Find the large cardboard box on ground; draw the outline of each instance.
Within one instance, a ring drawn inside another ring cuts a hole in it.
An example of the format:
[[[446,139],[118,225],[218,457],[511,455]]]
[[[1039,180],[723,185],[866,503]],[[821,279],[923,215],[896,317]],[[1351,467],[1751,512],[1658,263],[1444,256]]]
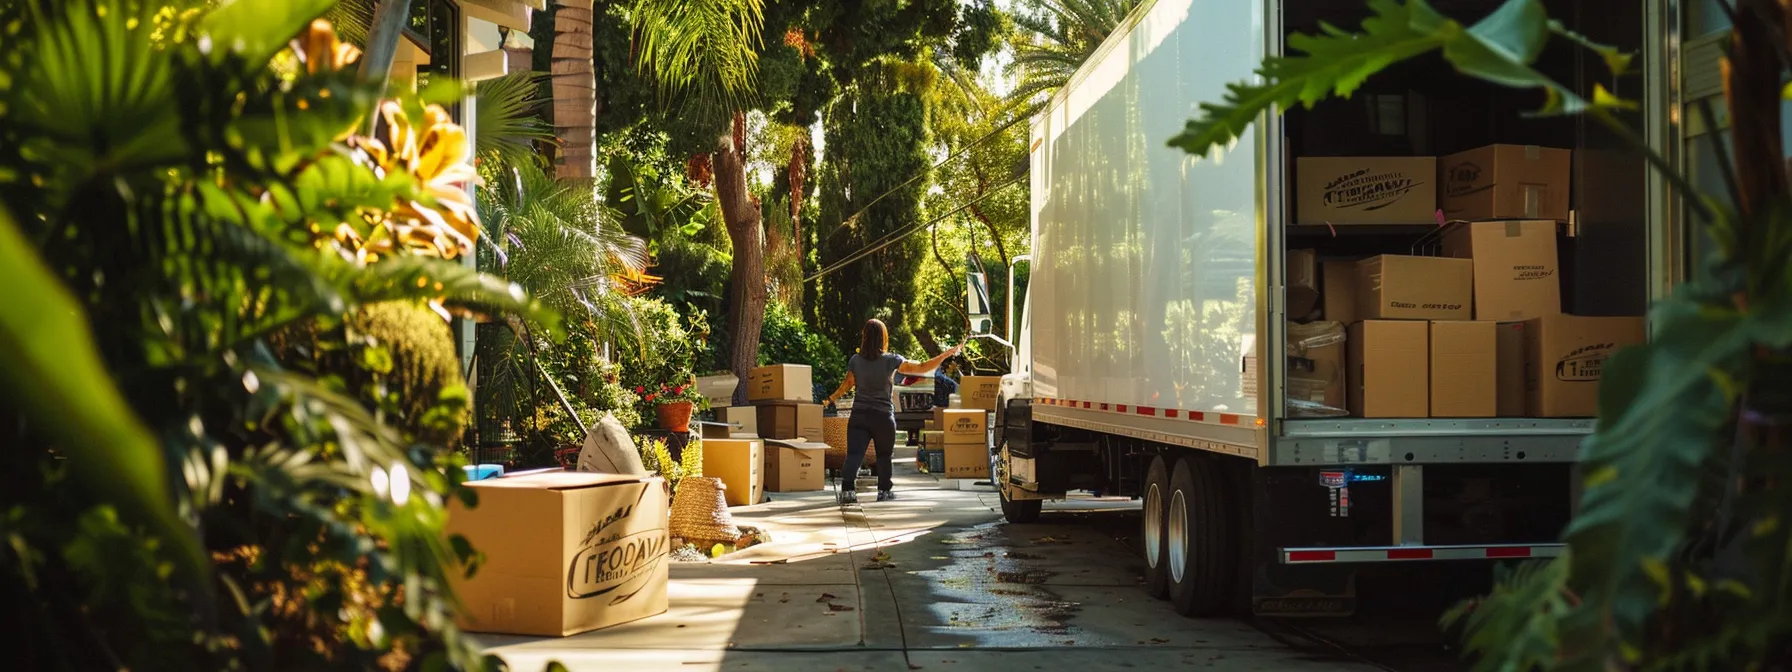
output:
[[[1443,249],[1446,256],[1471,260],[1473,265],[1474,319],[1492,321],[1519,321],[1562,313],[1561,280],[1558,270],[1557,224],[1550,220],[1513,220],[1469,223],[1453,228],[1444,238]]]
[[[999,402],[1001,377],[997,376],[963,376],[959,381],[958,395],[963,408],[995,411]]]
[[[1525,322],[1497,323],[1496,345],[1497,353],[1497,416],[1502,417],[1522,417],[1529,413],[1525,388]]]
[[[988,412],[980,409],[936,409],[934,414],[936,426],[942,432],[944,444],[962,444],[973,443],[986,446],[988,439]]]
[[[765,402],[757,407],[757,422],[760,436],[764,438],[783,440],[802,438],[819,441],[823,435],[822,407],[818,404],[789,402]]]
[[[1347,339],[1350,373],[1348,378],[1350,410],[1354,416],[1370,418],[1423,418],[1429,416],[1429,323],[1421,321],[1365,320],[1350,325]]]
[[[754,368],[750,374],[749,401],[756,402],[778,401],[813,402],[814,398],[812,368],[806,365],[781,364]]]
[[[1585,317],[1566,315],[1555,315],[1530,320],[1525,323],[1526,390],[1529,415],[1536,417],[1593,417],[1597,415],[1598,384],[1608,358],[1619,349],[1644,342],[1646,338],[1645,320],[1640,317]]]
[[[947,443],[943,448],[945,469],[942,475],[950,479],[980,479],[989,477],[989,450],[985,444]]]
[[[1347,414],[1346,371],[1346,326],[1337,322],[1323,321],[1304,324],[1291,323],[1287,325],[1288,358],[1286,390],[1290,417],[1334,417]]]
[[[1417,224],[1434,223],[1437,208],[1436,159],[1428,157],[1303,157],[1297,160],[1295,180],[1297,189],[1296,222],[1303,225],[1398,224]]]
[[[1395,255],[1381,255],[1358,262],[1358,299],[1355,305],[1362,319],[1454,320],[1473,320],[1473,262],[1465,259]]]
[[[1439,161],[1442,187],[1441,205],[1445,218],[1459,220],[1514,219],[1519,218],[1567,221],[1570,213],[1571,150],[1521,145],[1490,145],[1447,156]]]
[[[1433,321],[1430,326],[1430,416],[1441,418],[1473,418],[1496,417],[1498,406],[1497,325],[1491,322],[1477,321]]]
[[[824,485],[825,456],[826,448],[824,444],[817,448],[799,448],[771,445],[766,449],[765,489],[770,492],[802,492],[820,490]]]
[[[759,436],[758,408],[750,406],[740,407],[719,407],[715,409],[717,421],[739,426],[730,428],[732,433],[755,436]]]
[[[1322,309],[1323,319],[1348,326],[1359,319],[1357,301],[1359,297],[1356,261],[1326,261],[1321,264],[1322,284]]]
[[[1286,300],[1286,314],[1291,319],[1303,319],[1317,307],[1320,296],[1319,265],[1317,259],[1317,251],[1312,249],[1294,249],[1287,252],[1287,261],[1285,290]]]
[[[764,442],[758,439],[708,439],[702,443],[702,474],[706,477],[720,478],[725,486],[725,499],[728,506],[743,506],[757,504],[763,497],[764,473]]]
[[[470,510],[451,497],[446,533],[463,535],[486,559],[470,580],[460,572],[450,572],[450,583],[463,605],[456,618],[464,630],[518,635],[565,636],[653,616],[668,610],[669,539],[667,534],[669,493],[662,478],[579,472],[547,472],[467,483],[478,493],[478,506]]]

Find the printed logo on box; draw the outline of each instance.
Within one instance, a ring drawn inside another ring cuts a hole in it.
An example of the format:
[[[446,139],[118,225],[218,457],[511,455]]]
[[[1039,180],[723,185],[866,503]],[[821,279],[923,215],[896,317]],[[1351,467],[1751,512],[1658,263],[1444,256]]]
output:
[[[588,599],[613,594],[609,604],[618,604],[633,597],[649,584],[654,572],[668,557],[668,538],[666,528],[660,527],[627,535],[602,537],[603,530],[628,519],[633,514],[634,504],[616,510],[597,523],[586,536],[584,546],[574,554],[568,570],[567,596],[576,599]]]
[[[1483,170],[1479,165],[1472,162],[1462,162],[1446,169],[1446,196],[1460,196],[1470,194],[1483,189],[1475,187],[1475,183],[1480,180]]]
[[[1556,377],[1558,381],[1569,382],[1591,382],[1600,380],[1604,363],[1617,348],[1616,343],[1602,343],[1584,346],[1573,351],[1559,361],[1556,366]]]
[[[1396,172],[1373,173],[1368,169],[1363,169],[1339,177],[1326,184],[1323,191],[1322,203],[1329,208],[1359,208],[1365,211],[1374,211],[1394,204],[1420,184],[1415,178]]]
[[[1555,270],[1543,265],[1515,265],[1513,268],[1513,279],[1517,281],[1532,280],[1542,280],[1552,278],[1555,274]]]

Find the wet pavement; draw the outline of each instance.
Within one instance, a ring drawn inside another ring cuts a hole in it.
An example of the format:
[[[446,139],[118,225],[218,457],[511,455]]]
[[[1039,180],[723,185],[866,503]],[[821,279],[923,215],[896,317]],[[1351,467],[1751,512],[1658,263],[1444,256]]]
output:
[[[831,492],[776,495],[771,503],[732,509],[736,521],[772,531],[774,542],[705,563],[673,564],[670,612],[640,621],[561,639],[479,635],[480,640],[517,670],[538,670],[555,660],[573,670],[625,669],[636,670],[1115,670],[1145,668],[1233,670],[1451,670],[1449,656],[1436,645],[1429,613],[1419,616],[1417,629],[1405,634],[1358,621],[1294,628],[1245,620],[1184,618],[1140,589],[1138,554],[1127,547],[1128,535],[1139,524],[1136,503],[1092,498],[1050,505],[1038,525],[1009,525],[1001,521],[995,493],[941,488],[940,482],[899,461],[898,501],[833,506]],[[1328,634],[1343,626],[1366,628],[1378,638],[1364,654]]]

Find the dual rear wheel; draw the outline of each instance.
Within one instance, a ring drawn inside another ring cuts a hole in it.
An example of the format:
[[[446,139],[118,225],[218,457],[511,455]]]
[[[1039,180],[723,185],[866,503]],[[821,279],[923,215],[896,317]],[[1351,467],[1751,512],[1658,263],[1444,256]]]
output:
[[[1238,511],[1219,462],[1190,456],[1179,457],[1160,455],[1152,458],[1142,490],[1143,514],[1142,542],[1145,564],[1145,588],[1151,596],[1170,599],[1178,613],[1189,616],[1214,616],[1226,614],[1235,593]]]

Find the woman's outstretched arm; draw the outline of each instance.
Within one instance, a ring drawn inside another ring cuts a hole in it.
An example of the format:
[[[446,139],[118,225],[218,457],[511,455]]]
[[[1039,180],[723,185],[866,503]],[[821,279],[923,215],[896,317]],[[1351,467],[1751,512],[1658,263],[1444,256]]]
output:
[[[856,382],[853,375],[849,370],[846,374],[844,379],[838,389],[827,398],[824,405],[832,405],[849,391],[854,388]]]
[[[963,344],[951,348],[924,362],[905,362],[897,368],[899,372],[908,375],[919,375],[935,370],[946,360],[957,355],[962,350]]]

